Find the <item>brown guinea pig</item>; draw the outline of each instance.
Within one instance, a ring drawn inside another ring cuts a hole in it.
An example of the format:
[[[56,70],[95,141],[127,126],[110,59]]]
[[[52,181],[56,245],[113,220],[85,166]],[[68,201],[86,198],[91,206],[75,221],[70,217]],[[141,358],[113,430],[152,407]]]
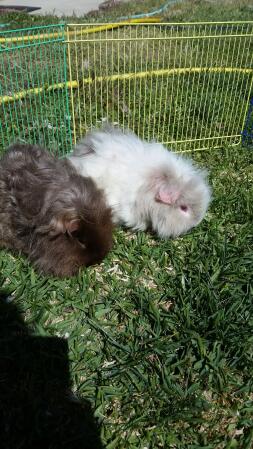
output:
[[[0,246],[22,252],[28,256],[38,270],[43,273],[61,277],[71,276],[78,272],[80,267],[90,265],[101,261],[112,247],[112,229],[111,210],[106,206],[102,191],[97,188],[92,180],[79,175],[68,160],[58,159],[44,149],[37,146],[25,144],[13,144],[0,159]]]

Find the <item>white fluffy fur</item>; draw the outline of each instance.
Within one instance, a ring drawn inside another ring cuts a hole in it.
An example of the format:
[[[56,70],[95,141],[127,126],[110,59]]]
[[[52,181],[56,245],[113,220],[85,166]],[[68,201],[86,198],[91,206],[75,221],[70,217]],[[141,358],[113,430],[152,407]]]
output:
[[[144,230],[150,227],[157,232],[160,237],[165,238],[182,234],[198,224],[204,218],[210,199],[210,190],[205,179],[205,174],[193,166],[191,162],[169,151],[160,144],[154,143],[148,143],[139,139],[136,135],[130,132],[123,132],[118,129],[110,128],[105,130],[96,131],[87,135],[75,148],[73,154],[68,158],[82,175],[92,177],[99,187],[104,189],[108,203],[113,211],[113,216],[115,224],[123,224],[134,229]]]

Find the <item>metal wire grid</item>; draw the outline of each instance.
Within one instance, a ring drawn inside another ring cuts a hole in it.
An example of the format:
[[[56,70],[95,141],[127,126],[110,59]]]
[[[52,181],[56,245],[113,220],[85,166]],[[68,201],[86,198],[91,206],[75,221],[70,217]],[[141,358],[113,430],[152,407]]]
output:
[[[100,24],[53,25],[0,33],[0,145],[4,146],[18,138],[24,141],[36,142],[45,145],[61,155],[71,150],[71,145],[90,129],[108,121],[131,128],[142,137],[161,141],[177,151],[187,151],[239,143],[247,116],[247,136],[252,122],[248,109],[249,101],[252,95],[253,71],[252,65],[253,51],[252,35],[253,22],[167,24]]]
[[[144,24],[135,24],[110,30],[99,29],[99,25],[76,24],[68,25],[66,36],[68,47],[68,56],[74,141],[90,129],[98,126],[105,121],[117,123],[134,130],[140,136],[149,140],[156,139],[179,151],[186,151],[239,143],[252,90],[253,72],[253,22],[228,23]]]
[[[17,140],[41,144],[60,154],[64,154],[71,146],[72,140],[70,126],[70,114],[68,106],[68,98],[69,92],[66,85],[67,77],[66,50],[64,46],[64,25],[54,25],[42,27],[30,28],[21,30],[7,31],[0,33],[0,147],[4,148],[9,144]],[[62,89],[54,89],[54,85],[62,84]]]

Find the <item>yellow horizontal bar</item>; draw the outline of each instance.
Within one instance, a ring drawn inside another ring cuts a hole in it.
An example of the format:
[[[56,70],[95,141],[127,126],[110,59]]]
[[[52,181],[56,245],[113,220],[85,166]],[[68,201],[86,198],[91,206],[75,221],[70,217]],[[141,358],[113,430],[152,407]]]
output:
[[[230,24],[234,25],[241,24],[252,24],[253,26],[253,21],[247,21],[241,20],[243,21],[221,21],[213,22],[215,21],[191,22],[159,22],[158,25],[173,26],[180,26],[182,27],[186,25],[194,25],[192,26],[199,25],[226,25]],[[94,23],[69,23],[66,25],[75,27],[86,26],[98,26],[106,24],[102,22],[98,22]],[[143,19],[131,19],[137,21],[143,20],[141,21],[143,22],[131,22],[131,25],[135,25],[136,23],[140,25],[145,25],[145,20]],[[121,22],[115,22],[112,24],[119,24],[123,22]],[[151,19],[153,18],[148,18]]]
[[[53,91],[53,90],[65,88],[65,87],[70,88],[70,87],[74,88],[78,87],[78,85],[77,81],[74,81],[70,82],[66,82],[60,83],[45,87],[38,87],[25,90],[19,92],[11,96],[7,95],[0,97],[0,104],[6,103],[25,98],[26,97],[30,94],[39,94],[44,91],[45,92]]]
[[[79,81],[74,81],[70,82],[54,84],[50,86],[43,86],[21,91],[11,96],[7,95],[0,97],[0,104],[6,103],[20,99],[24,98],[30,94],[38,94],[44,91],[46,92],[67,87],[77,88],[80,83],[85,84],[91,84],[94,82],[101,82],[105,81],[108,82],[112,82],[122,80],[127,80],[139,78],[143,78],[151,76],[162,76],[166,75],[168,76],[185,74],[186,73],[192,74],[197,73],[203,73],[207,72],[212,73],[234,73],[253,74],[253,68],[244,68],[222,67],[195,67],[191,68],[182,68],[164,69],[140,72],[135,72],[111,75],[112,76],[101,76],[94,78],[90,77],[84,78],[78,82]]]
[[[134,23],[142,23],[144,24],[149,23],[155,23],[160,22],[161,18],[157,17],[158,18],[147,18],[144,23],[142,19],[133,19],[116,23],[104,24],[90,28],[85,28],[79,31],[69,31],[68,36],[72,35],[76,36],[85,33],[96,33],[96,32],[108,30],[122,26],[128,25]],[[57,37],[63,33],[60,30],[59,32],[55,32],[43,34],[31,35],[4,38],[0,38],[0,43],[8,43],[23,42],[38,41],[46,38],[51,39]]]
[[[156,24],[160,22],[161,18],[160,17],[154,18],[155,17],[151,18],[146,18],[144,22],[143,23],[143,19],[130,19],[125,21],[106,24],[92,24],[92,27],[87,27],[86,25],[88,24],[83,24],[83,29],[77,33],[72,31],[72,33],[70,30],[69,34],[77,34],[86,33],[86,34],[90,33],[94,33],[108,30],[131,24],[145,25],[148,23],[154,23]],[[75,25],[69,24],[68,27],[71,27]]]
[[[236,38],[249,37],[253,37],[253,29],[252,33],[246,34],[228,34],[220,35],[222,34],[204,35],[193,35],[191,36],[187,35],[171,36],[165,35],[167,36],[149,37],[143,37],[145,36],[137,37],[127,37],[123,36],[120,38],[116,37],[112,38],[90,39],[80,39],[66,40],[65,43],[75,44],[83,42],[89,43],[98,42],[116,42],[120,41],[125,42],[134,41],[159,41],[166,40],[164,41],[177,40],[182,40],[213,39]]]
[[[222,67],[202,67],[204,68],[198,67],[193,68],[182,68],[164,69],[148,71],[119,74],[108,76],[101,76],[94,78],[88,77],[90,78],[84,78],[81,82],[84,84],[90,84],[95,81],[98,82],[107,81],[111,81],[126,80],[138,78],[144,78],[150,76],[158,76],[169,75],[167,76],[178,75],[188,73],[200,73],[204,72],[217,73],[236,73],[253,74],[253,68],[244,68]]]
[[[20,36],[16,37],[0,38],[0,44],[12,43],[23,42],[21,43],[35,41],[39,41],[46,38],[51,39],[56,38],[63,34],[60,30],[59,32],[55,32],[42,34],[30,35]]]
[[[241,134],[234,134],[232,135],[228,135],[216,136],[199,138],[189,139],[173,141],[166,141],[165,144],[177,144],[194,142],[201,141],[213,140],[222,139],[228,139],[237,137],[241,137]]]
[[[193,148],[186,150],[182,150],[178,149],[172,150],[174,153],[187,153],[199,151],[210,150],[210,144],[209,146],[197,148]],[[212,151],[213,150],[220,149],[222,143],[220,143],[220,145],[211,146]],[[235,147],[239,145],[240,144],[240,140],[236,143],[231,143],[230,141],[229,145],[232,145],[230,146]],[[169,144],[167,142],[163,142],[164,146],[165,145]],[[213,140],[216,138],[212,138]],[[231,137],[233,137],[232,135]]]

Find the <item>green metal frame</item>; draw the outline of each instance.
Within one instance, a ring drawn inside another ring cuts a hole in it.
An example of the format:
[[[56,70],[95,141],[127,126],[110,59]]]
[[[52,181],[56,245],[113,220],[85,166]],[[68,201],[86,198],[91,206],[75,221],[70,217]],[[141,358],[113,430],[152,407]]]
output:
[[[41,27],[28,28],[18,30],[4,31],[0,33],[0,119],[0,145],[3,149],[9,144],[17,140],[26,142],[37,143],[47,147],[59,155],[64,154],[68,151],[72,144],[71,119],[69,108],[69,97],[70,93],[67,87],[68,70],[66,57],[65,30],[64,24]],[[54,83],[62,83],[62,89],[46,89]],[[22,95],[22,92],[27,92],[27,95]]]

